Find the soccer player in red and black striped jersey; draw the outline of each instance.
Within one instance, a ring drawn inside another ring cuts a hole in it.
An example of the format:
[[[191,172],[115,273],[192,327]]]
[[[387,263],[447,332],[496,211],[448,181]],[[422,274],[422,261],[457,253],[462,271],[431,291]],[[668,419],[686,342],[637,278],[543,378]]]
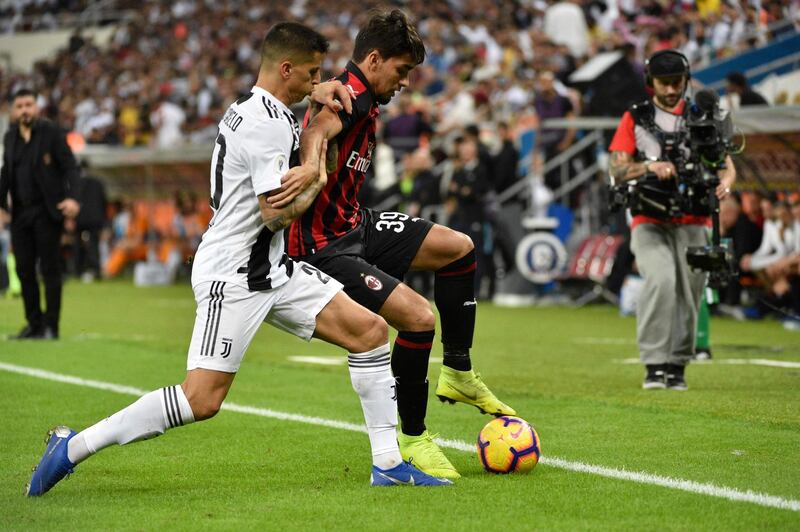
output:
[[[325,139],[329,140],[327,164],[330,179],[306,213],[291,226],[288,242],[289,256],[309,262],[343,283],[346,294],[378,314],[399,331],[392,353],[392,367],[397,383],[397,398],[402,430],[399,440],[402,455],[428,474],[457,479],[459,474],[433,441],[424,424],[428,390],[427,369],[436,320],[428,301],[400,281],[409,270],[435,271],[435,302],[441,316],[444,363],[435,394],[443,401],[467,403],[493,415],[513,415],[516,411],[499,401],[472,370],[470,356],[475,320],[475,250],[470,238],[449,228],[396,212],[382,212],[360,207],[357,196],[372,160],[380,104],[385,104],[408,83],[409,73],[424,60],[425,48],[417,32],[400,10],[374,13],[357,34],[352,60],[338,79],[351,90],[354,98],[352,114],[336,113],[323,107],[312,119],[301,136],[301,166],[293,168],[283,181],[282,191],[272,197],[275,207],[292,198],[319,173],[320,147]]]

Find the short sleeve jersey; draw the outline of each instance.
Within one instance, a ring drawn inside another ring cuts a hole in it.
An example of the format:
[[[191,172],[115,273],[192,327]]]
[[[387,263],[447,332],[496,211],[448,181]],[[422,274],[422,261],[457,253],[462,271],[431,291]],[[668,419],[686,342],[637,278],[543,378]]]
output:
[[[380,111],[376,96],[362,72],[354,63],[350,62],[343,73],[336,78],[353,91],[355,98],[351,115],[342,110],[338,113],[343,129],[329,145],[335,145],[338,152],[336,170],[330,174],[327,184],[304,214],[294,222],[289,231],[288,252],[291,257],[312,255],[355,228],[359,221],[359,203],[357,197],[365,175],[371,164],[373,151],[376,141],[377,120]]]
[[[240,98],[229,107],[219,124],[219,131],[212,156],[210,176],[212,217],[196,254],[193,266],[192,284],[208,281],[224,281],[240,285],[254,291],[262,291],[280,286],[288,280],[287,261],[283,232],[272,233],[262,222],[258,196],[281,187],[281,178],[299,156],[299,125],[292,112],[280,101],[267,91],[259,87],[254,87],[250,93]]]

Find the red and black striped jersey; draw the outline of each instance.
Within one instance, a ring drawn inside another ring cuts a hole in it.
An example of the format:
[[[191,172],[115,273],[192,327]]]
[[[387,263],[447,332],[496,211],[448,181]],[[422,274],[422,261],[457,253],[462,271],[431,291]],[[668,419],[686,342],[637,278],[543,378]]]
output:
[[[336,138],[328,143],[338,147],[336,170],[329,173],[327,184],[304,214],[293,223],[289,230],[288,243],[288,254],[293,257],[311,255],[321,250],[329,244],[354,229],[359,221],[359,203],[357,197],[365,175],[372,162],[372,153],[375,146],[379,106],[371,87],[363,74],[355,64],[350,62],[343,73],[335,78],[351,88],[355,96],[352,113],[348,114],[343,110],[338,113],[343,129]]]

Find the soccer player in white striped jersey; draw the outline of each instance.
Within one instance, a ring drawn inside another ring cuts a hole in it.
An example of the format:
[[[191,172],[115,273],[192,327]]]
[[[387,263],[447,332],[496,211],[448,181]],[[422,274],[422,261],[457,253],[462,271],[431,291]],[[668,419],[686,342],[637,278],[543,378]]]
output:
[[[286,22],[275,25],[265,37],[258,80],[250,93],[231,104],[221,121],[211,164],[211,202],[214,213],[194,260],[192,279],[197,308],[184,382],[148,393],[124,409],[78,433],[62,425],[50,431],[44,455],[34,471],[26,493],[30,496],[42,495],[89,456],[115,443],[121,445],[159,436],[168,429],[211,418],[219,411],[246,351],[261,322],[266,322],[307,340],[314,336],[347,349],[352,386],[360,397],[372,451],[371,485],[447,485],[452,482],[429,476],[401,459],[396,436],[397,419],[393,377],[390,366],[387,323],[378,315],[357,304],[344,293],[340,283],[307,264],[287,258],[282,231],[307,208],[328,180],[323,163],[317,181],[283,208],[272,208],[266,200],[281,188],[281,178],[292,164],[299,162],[299,126],[289,106],[312,94],[313,100],[339,109],[350,104],[348,91],[338,82],[319,85],[321,61],[329,42],[317,32],[298,23]]]

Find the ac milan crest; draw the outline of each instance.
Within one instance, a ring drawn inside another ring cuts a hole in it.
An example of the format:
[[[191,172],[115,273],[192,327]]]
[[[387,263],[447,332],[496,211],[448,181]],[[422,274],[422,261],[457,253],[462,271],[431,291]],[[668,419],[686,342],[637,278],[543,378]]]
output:
[[[364,281],[367,287],[372,290],[377,291],[381,290],[383,287],[382,283],[377,277],[370,275],[364,276]]]

